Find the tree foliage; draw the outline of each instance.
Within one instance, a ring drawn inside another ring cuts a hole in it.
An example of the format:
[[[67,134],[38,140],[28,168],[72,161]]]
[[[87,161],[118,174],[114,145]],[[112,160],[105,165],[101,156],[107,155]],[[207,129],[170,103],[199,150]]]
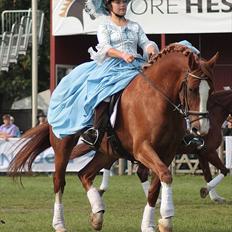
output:
[[[31,95],[31,86],[32,82],[31,75],[31,68],[32,60],[31,47],[29,47],[26,55],[20,55],[17,64],[11,64],[8,72],[2,71],[0,73],[0,109],[6,109],[10,107],[13,101]],[[50,46],[49,42],[50,28],[50,1],[44,0],[38,0],[38,8],[45,13],[45,17],[43,39],[43,44],[38,47],[38,53],[39,57],[38,62],[38,90],[42,91],[49,88],[49,56]],[[0,0],[0,11],[9,10],[28,10],[31,6],[31,0]]]

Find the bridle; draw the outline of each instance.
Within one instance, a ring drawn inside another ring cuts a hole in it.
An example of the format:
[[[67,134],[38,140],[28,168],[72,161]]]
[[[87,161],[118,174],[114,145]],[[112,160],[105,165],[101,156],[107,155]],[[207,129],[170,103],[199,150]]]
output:
[[[193,74],[189,71],[186,72],[184,79],[181,84],[180,91],[180,92],[183,91],[183,101],[181,104],[177,105],[158,87],[155,84],[151,79],[146,76],[142,70],[138,68],[132,63],[130,63],[140,74],[146,82],[148,82],[152,88],[159,92],[166,101],[173,106],[174,110],[172,111],[178,111],[184,118],[186,122],[186,127],[187,131],[191,131],[191,124],[196,121],[198,121],[205,118],[208,118],[209,112],[207,111],[208,112],[193,111],[189,110],[188,97],[188,80],[189,76],[199,80],[212,80],[207,77],[200,77]],[[192,120],[190,120],[189,116],[192,115],[201,116],[196,119]]]
[[[180,113],[184,116],[186,123],[187,130],[190,131],[190,126],[193,122],[198,121],[205,118],[208,118],[209,112],[193,111],[189,110],[188,97],[188,80],[189,76],[193,77],[194,79],[201,80],[208,80],[212,81],[206,76],[202,77],[195,75],[192,73],[188,71],[187,72],[184,79],[181,84],[180,93],[183,92],[183,101],[179,106],[180,110],[181,109]],[[190,120],[189,116],[191,116],[191,115],[200,116],[196,119],[192,120]]]

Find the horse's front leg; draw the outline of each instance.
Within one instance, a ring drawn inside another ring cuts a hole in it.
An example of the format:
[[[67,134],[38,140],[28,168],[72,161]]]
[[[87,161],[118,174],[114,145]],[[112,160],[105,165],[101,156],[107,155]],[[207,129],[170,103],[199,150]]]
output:
[[[102,180],[101,184],[99,188],[99,192],[102,197],[104,193],[105,191],[106,193],[107,188],[108,190],[109,184],[110,174],[110,170],[112,166],[115,161],[116,160],[112,160],[111,162],[104,167],[103,172]]]
[[[53,179],[55,196],[54,211],[52,225],[56,232],[64,232],[66,231],[64,218],[64,209],[62,201],[62,196],[64,191],[65,183],[65,173],[68,162],[70,157],[71,151],[75,143],[75,140],[73,136],[69,136],[65,138],[61,140],[60,140],[53,138],[52,143],[55,153],[55,171]]]
[[[142,226],[142,232],[154,232],[155,230],[154,224],[152,220],[151,220],[154,215],[155,206],[159,191],[158,190],[160,186],[160,180],[162,186],[161,205],[160,212],[161,216],[161,220],[159,220],[159,226],[160,232],[167,232],[172,231],[172,218],[174,215],[174,210],[172,194],[172,186],[171,188],[172,178],[171,173],[167,166],[165,163],[170,164],[172,158],[171,156],[164,162],[161,161],[158,155],[154,150],[148,141],[146,141],[134,152],[135,158],[147,167],[151,169],[159,178],[159,181],[156,180],[156,178],[153,179],[151,188],[149,190],[148,199],[148,203],[145,208],[143,217]],[[147,221],[149,223],[143,223]]]

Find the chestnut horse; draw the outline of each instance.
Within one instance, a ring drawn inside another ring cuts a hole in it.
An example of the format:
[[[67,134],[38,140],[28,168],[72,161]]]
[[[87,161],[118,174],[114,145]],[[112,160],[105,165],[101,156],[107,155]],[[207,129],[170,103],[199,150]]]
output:
[[[232,90],[227,91],[223,90],[224,91],[219,91],[212,94],[209,99],[208,104],[210,127],[209,133],[203,137],[205,144],[203,148],[199,150],[194,146],[186,146],[182,144],[180,146],[177,150],[177,154],[197,154],[204,177],[207,184],[207,188],[202,188],[200,192],[202,197],[206,197],[209,192],[211,200],[216,202],[221,203],[225,201],[225,199],[219,196],[216,192],[215,188],[229,171],[223,164],[218,156],[217,149],[220,145],[222,141],[222,133],[221,128],[223,123],[226,119],[229,114],[232,114]],[[146,196],[148,195],[149,181],[148,183],[149,170],[143,165],[139,162],[138,167],[137,174],[141,182],[144,191]],[[110,171],[109,172],[110,166],[107,170],[106,168],[103,173],[103,179],[99,190],[103,193],[107,190],[108,186]],[[212,181],[212,177],[209,166],[209,162],[215,166],[216,168],[220,170],[220,174],[213,179]],[[76,156],[79,151],[75,150]]]
[[[159,222],[160,230],[172,231],[172,227],[171,222],[174,215],[174,209],[172,197],[172,177],[168,167],[175,155],[177,147],[186,131],[182,125],[186,119],[189,131],[197,130],[199,134],[204,135],[208,133],[209,127],[209,122],[207,116],[207,105],[208,97],[211,93],[213,88],[212,84],[213,70],[217,57],[216,55],[208,61],[202,60],[194,54],[191,50],[184,46],[176,44],[172,44],[159,53],[145,70],[139,73],[123,91],[119,105],[118,118],[115,129],[121,141],[123,146],[134,158],[153,171],[156,175],[151,184],[148,196],[148,202],[144,210],[141,228],[143,232],[155,232],[154,209],[161,183],[163,188],[161,208],[160,212],[162,217]],[[57,232],[66,231],[64,222],[62,198],[65,184],[65,172],[71,153],[79,138],[81,132],[66,137],[61,140],[55,137],[53,133],[50,125],[46,124],[30,129],[23,137],[23,146],[17,153],[10,165],[9,170],[14,176],[26,166],[31,170],[32,163],[39,153],[51,145],[55,152],[55,164],[54,183],[55,201],[53,221],[53,226]],[[78,173],[78,175],[86,191],[92,210],[92,226],[97,230],[101,229],[103,220],[104,206],[103,201],[97,189],[93,187],[93,181],[98,172],[104,167],[110,164],[122,156],[112,151],[108,144],[107,136],[105,136],[98,151],[90,163]]]

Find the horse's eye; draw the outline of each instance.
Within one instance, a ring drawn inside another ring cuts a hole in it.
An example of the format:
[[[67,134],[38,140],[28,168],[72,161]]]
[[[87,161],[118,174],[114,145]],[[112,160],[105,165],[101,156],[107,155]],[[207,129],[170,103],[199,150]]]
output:
[[[193,89],[191,88],[188,89],[190,90],[188,91],[193,92]]]

